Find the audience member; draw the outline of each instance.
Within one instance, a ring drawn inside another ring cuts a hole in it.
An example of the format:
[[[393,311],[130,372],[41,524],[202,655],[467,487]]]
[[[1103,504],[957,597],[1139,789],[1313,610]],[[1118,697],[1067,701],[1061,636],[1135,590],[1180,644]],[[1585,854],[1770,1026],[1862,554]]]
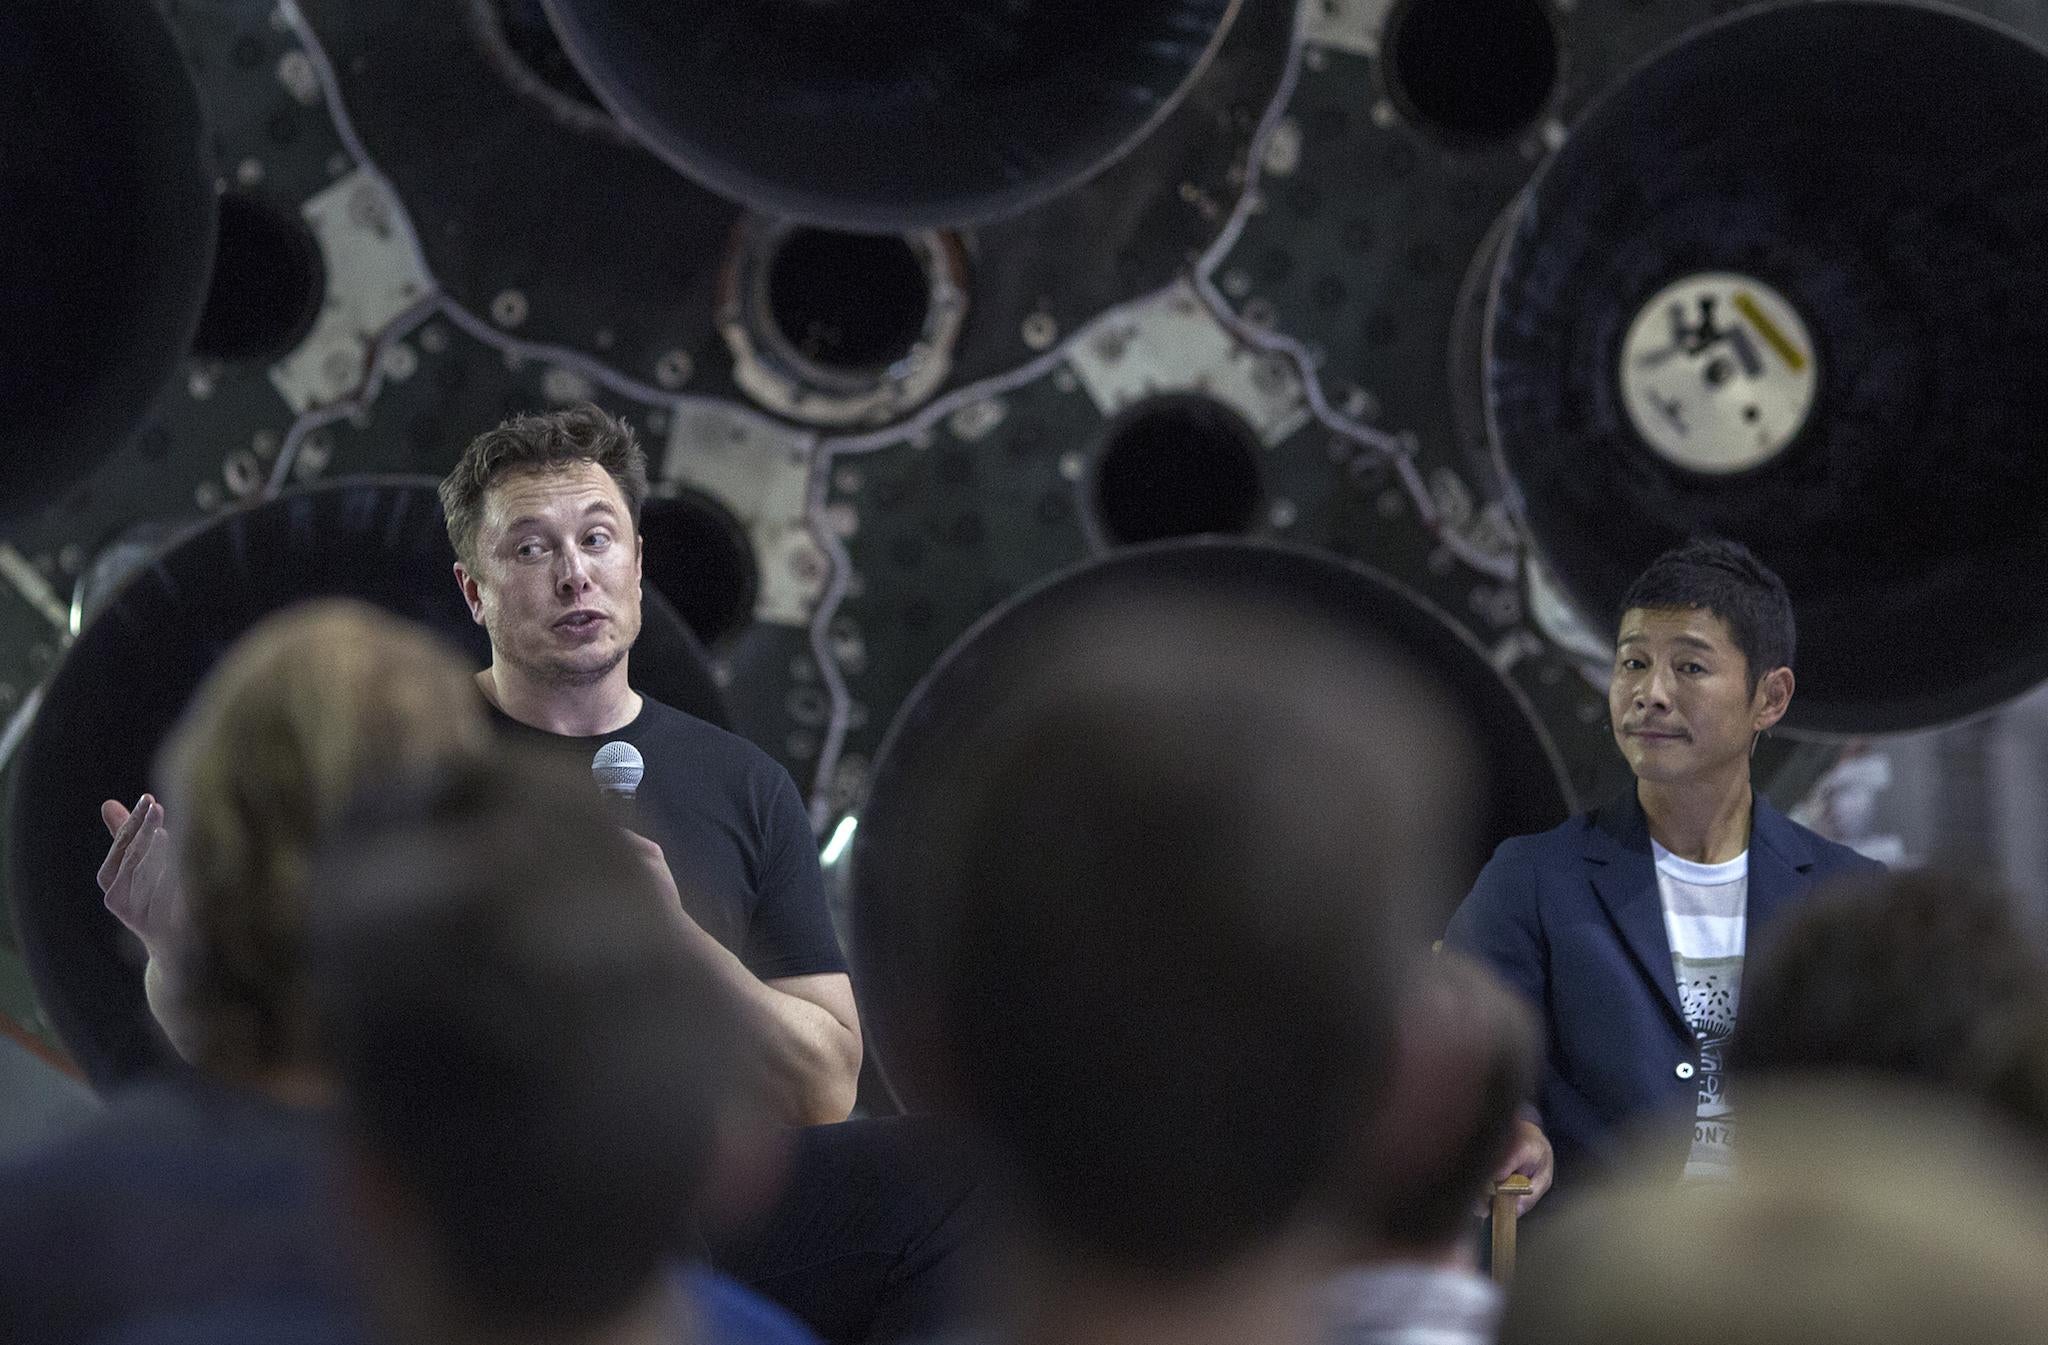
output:
[[[1319,1200],[1356,1173],[1358,1122],[1383,1092],[1392,1057],[1394,978],[1424,912],[1446,895],[1469,754],[1424,682],[1388,655],[1289,612],[1173,590],[1134,604],[1081,604],[1035,645],[1029,675],[996,715],[964,732],[942,777],[927,783],[924,863],[895,899],[928,920],[936,957],[919,1011],[931,1015],[928,1059],[898,1062],[976,1131],[1014,1220],[988,1329],[1017,1345],[1313,1339],[1312,1288],[1330,1262]]]
[[[1403,1010],[1394,1080],[1388,1099],[1369,1128],[1373,1139],[1357,1196],[1343,1209],[1349,1267],[1324,1289],[1328,1345],[1488,1345],[1501,1307],[1499,1289],[1479,1270],[1477,1212],[1494,1187],[1494,1175],[1512,1147],[1516,1112],[1534,1088],[1541,1045],[1529,1010],[1479,964],[1448,951],[1420,965]]]
[[[120,834],[102,877],[110,908],[144,934],[151,1005],[180,1054],[198,1068],[132,1088],[84,1130],[0,1170],[0,1339],[42,1342],[85,1340],[123,1320],[200,1310],[244,1297],[319,1298],[337,1284],[316,1152],[330,1091],[315,1043],[304,956],[304,879],[317,837],[369,779],[484,750],[490,729],[459,656],[415,628],[355,602],[323,601],[272,617],[255,627],[206,678],[159,759],[157,775],[181,820],[175,860],[155,797],[109,818]]]
[[[2048,1244],[2042,1168],[2032,1147],[1979,1113],[1946,1109],[1929,1096],[1870,1081],[1850,1088],[1745,1091],[1744,1114],[1751,1122],[1730,1182],[1674,1185],[1660,1162],[1632,1181],[1574,1203],[1526,1251],[1500,1329],[1501,1345],[1686,1345],[1704,1337],[1760,1345],[2032,1345],[2048,1337],[2048,1297],[2040,1285]]]
[[[1749,967],[1730,1052],[1730,1070],[1738,1091],[1754,1081],[1787,1075],[1853,1072],[1895,1076],[1987,1104],[2035,1135],[2048,1139],[2048,956],[2035,923],[2024,918],[2011,894],[1977,878],[1933,871],[1909,871],[1840,880],[1781,921]]]
[[[424,631],[359,603],[327,599],[266,619],[235,645],[201,686],[160,759],[158,773],[178,827],[174,846],[154,796],[107,816],[118,837],[102,878],[108,904],[144,938],[152,1007],[190,1069],[119,1095],[88,1129],[0,1170],[0,1339],[45,1342],[100,1340],[350,1340],[362,1327],[339,1242],[327,1154],[337,1085],[316,1026],[308,961],[309,873],[317,847],[359,793],[421,771],[479,761],[491,750],[492,730],[463,660]],[[703,1304],[762,1308],[730,1283],[699,1280]],[[707,1339],[729,1318],[706,1309]],[[587,773],[574,788],[593,793]]]
[[[742,1037],[733,1001],[685,938],[682,914],[605,811],[583,773],[509,752],[376,800],[344,829],[311,884],[316,998],[344,1100],[343,1181],[353,1245],[380,1323],[398,1345],[515,1341],[624,1342],[737,1339],[802,1342],[813,1338],[786,1313],[700,1275],[688,1282],[671,1265],[741,1091]]]

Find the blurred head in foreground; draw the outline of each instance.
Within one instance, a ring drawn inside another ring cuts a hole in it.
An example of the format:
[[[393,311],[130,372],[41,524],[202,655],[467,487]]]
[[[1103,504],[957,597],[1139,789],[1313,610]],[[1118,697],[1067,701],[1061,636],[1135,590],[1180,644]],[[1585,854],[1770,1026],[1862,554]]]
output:
[[[690,954],[675,910],[601,808],[586,774],[509,752],[398,787],[354,813],[323,858],[313,885],[315,981],[321,1024],[344,1088],[351,1196],[377,1302],[401,1338],[448,1340],[657,1320],[671,1310],[664,1274],[702,1191],[720,1118],[733,1097],[735,1022],[707,967]]]
[[[1745,969],[1742,1010],[1731,1042],[1729,1067],[1736,1086],[1790,1074],[1858,1072],[1895,1076],[1990,1105],[2038,1136],[2048,1139],[2048,961],[2037,926],[2025,917],[2012,894],[1975,877],[1936,871],[1907,871],[1844,879],[1785,915]]]
[[[1392,1062],[1397,974],[1420,941],[1423,913],[1444,909],[1464,847],[1474,754],[1433,689],[1412,666],[1379,643],[1285,607],[1162,584],[1142,596],[1075,602],[1032,643],[1028,664],[995,670],[990,712],[951,735],[906,832],[926,839],[896,896],[929,933],[931,983],[919,987],[925,1089],[979,1132],[1014,1200],[1023,1244],[1051,1274],[1172,1287],[1269,1254],[1356,1165],[1358,1121],[1381,1097]]]
[[[164,967],[152,965],[150,1006],[181,1056],[225,1076],[247,1080],[318,1066],[305,970],[306,878],[313,850],[353,796],[375,779],[484,751],[491,734],[468,667],[457,653],[422,628],[354,600],[326,599],[297,606],[263,620],[242,637],[203,681],[159,758],[157,771],[177,825],[176,857],[183,895],[183,917]]]
[[[1476,1263],[1477,1206],[1491,1191],[1496,1173],[1509,1152],[1517,1109],[1533,1093],[1540,1054],[1539,1032],[1527,1006],[1482,965],[1453,950],[1419,960],[1402,1008],[1396,1069],[1389,1095],[1368,1128],[1370,1143],[1366,1173],[1343,1211],[1353,1260]]]
[[[1978,1112],[1948,1108],[1928,1095],[1866,1080],[1856,1086],[1756,1088],[1744,1094],[1744,1144],[1731,1182],[1674,1186],[1665,1175],[1626,1182],[1575,1202],[1523,1258],[1501,1328],[1501,1345],[1684,1345],[1709,1327],[1713,1337],[1753,1345],[2018,1345],[2048,1338],[2048,1295],[2041,1291],[2041,1267],[2048,1262],[2048,1187],[2032,1146]]]

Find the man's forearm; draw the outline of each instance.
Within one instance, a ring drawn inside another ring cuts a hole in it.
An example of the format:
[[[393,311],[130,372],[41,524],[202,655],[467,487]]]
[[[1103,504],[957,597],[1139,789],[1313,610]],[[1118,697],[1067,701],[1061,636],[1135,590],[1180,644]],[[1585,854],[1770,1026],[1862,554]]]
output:
[[[731,952],[685,915],[691,943],[741,1007],[742,1019],[755,1040],[760,1077],[769,1102],[779,1119],[793,1126],[844,1121],[855,1103],[862,1049],[859,1033],[821,1006],[763,983]]]
[[[189,1063],[195,1063],[196,1037],[186,1026],[179,997],[172,984],[162,955],[150,954],[144,968],[145,998],[153,1016],[178,1054]]]

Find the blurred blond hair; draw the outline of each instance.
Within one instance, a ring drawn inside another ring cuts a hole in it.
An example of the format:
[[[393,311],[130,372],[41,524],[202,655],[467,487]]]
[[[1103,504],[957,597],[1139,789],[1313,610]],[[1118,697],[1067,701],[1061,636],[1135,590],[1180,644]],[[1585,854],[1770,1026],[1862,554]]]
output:
[[[1520,1266],[1499,1337],[1501,1345],[1689,1345],[1704,1338],[1758,1345],[2031,1345],[2048,1339],[2048,1297],[2040,1282],[2048,1257],[2048,1180],[2033,1142],[1984,1111],[1873,1076],[1840,1082],[1782,1082],[1746,1089],[1740,1097],[1741,1137],[1732,1181],[1678,1186],[1663,1174],[1637,1176],[1575,1201],[1529,1249]]]
[[[185,938],[174,951],[160,1017],[180,1052],[194,1063],[234,1077],[313,1063],[313,1029],[306,982],[304,887],[319,840],[355,796],[376,782],[484,751],[492,733],[471,669],[453,649],[423,628],[358,601],[322,598],[268,617],[242,637],[201,684],[158,760],[189,914]]]

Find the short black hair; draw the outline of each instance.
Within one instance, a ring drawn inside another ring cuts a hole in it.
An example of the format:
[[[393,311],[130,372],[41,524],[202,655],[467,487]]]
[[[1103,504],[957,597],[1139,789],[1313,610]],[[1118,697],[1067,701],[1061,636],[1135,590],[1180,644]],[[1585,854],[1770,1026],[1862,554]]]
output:
[[[451,545],[461,563],[472,568],[477,563],[476,544],[488,490],[501,476],[520,471],[557,471],[590,462],[604,469],[620,489],[636,532],[649,488],[648,459],[630,424],[590,402],[548,412],[517,414],[475,437],[437,488]]]
[[[936,952],[928,992],[953,1103],[988,1144],[1033,1238],[1054,1254],[1157,1279],[1199,1276],[1260,1245],[1332,1190],[1334,1168],[1357,1154],[1357,1124],[1385,1086],[1405,907],[1419,947],[1421,917],[1449,886],[1470,752],[1420,673],[1384,651],[1346,643],[1280,613],[1206,595],[1159,592],[1133,608],[1104,604],[1049,629],[1030,651],[1030,669],[994,716],[961,733],[918,827],[921,861],[905,900],[932,914]]]
[[[2035,929],[2009,891],[1972,875],[1921,870],[1838,880],[1780,919],[1749,960],[1727,1065],[1737,1086],[1759,1076],[1852,1071],[1890,1075],[1991,1106],[2048,1140],[2048,959]]]
[[[345,1112],[356,1143],[390,1169],[423,1212],[443,1263],[440,1278],[468,1312],[499,1328],[556,1328],[600,1322],[644,1294],[685,1239],[710,1160],[717,1117],[732,1079],[735,1025],[708,972],[682,941],[677,915],[607,816],[586,773],[504,748],[494,756],[385,789],[354,812],[316,865],[311,899],[316,1007],[343,1087]]]
[[[1629,587],[1616,614],[1617,622],[1631,610],[1700,609],[1724,620],[1746,661],[1748,682],[1752,693],[1766,672],[1793,665],[1796,643],[1796,624],[1790,596],[1781,578],[1739,542],[1717,537],[1698,537],[1657,557]]]

